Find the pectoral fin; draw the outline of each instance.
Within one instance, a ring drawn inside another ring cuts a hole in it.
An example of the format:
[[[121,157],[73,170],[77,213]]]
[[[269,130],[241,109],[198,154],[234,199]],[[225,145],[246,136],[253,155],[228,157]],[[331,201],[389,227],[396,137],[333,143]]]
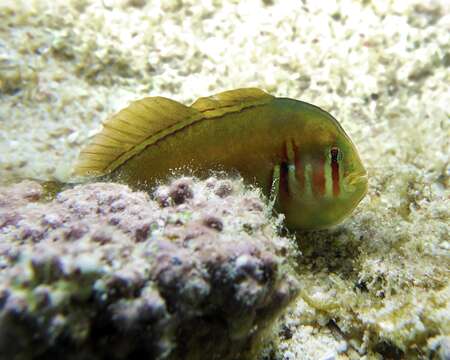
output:
[[[272,211],[277,201],[279,192],[280,182],[280,165],[275,165],[273,171],[272,176],[272,180],[269,199],[269,209]]]

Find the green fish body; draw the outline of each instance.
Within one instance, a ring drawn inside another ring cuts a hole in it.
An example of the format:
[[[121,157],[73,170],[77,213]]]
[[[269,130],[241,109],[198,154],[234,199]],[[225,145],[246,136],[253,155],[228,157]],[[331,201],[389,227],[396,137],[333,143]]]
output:
[[[258,89],[251,88],[228,91],[209,97],[199,99],[189,107],[172,100],[160,97],[150,97],[134,102],[105,122],[103,129],[81,153],[75,169],[75,175],[109,175],[133,186],[152,185],[172,175],[174,170],[187,170],[200,177],[206,176],[213,170],[238,172],[246,182],[258,185],[271,200],[277,210],[285,214],[287,226],[292,229],[314,229],[327,227],[340,222],[355,208],[367,191],[367,175],[355,147],[340,125],[330,114],[311,104],[287,98],[274,97]]]

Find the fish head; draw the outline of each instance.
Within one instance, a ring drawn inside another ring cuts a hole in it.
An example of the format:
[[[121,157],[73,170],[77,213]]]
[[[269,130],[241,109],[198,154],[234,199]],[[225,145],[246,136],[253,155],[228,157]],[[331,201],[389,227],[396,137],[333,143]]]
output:
[[[287,160],[280,170],[280,194],[279,201],[281,210],[285,215],[288,228],[295,229],[322,229],[338,224],[352,212],[367,193],[368,185],[367,172],[360,158],[355,146],[336,120],[328,114],[321,122],[311,122],[310,126],[303,127],[302,136],[292,140],[287,146]]]

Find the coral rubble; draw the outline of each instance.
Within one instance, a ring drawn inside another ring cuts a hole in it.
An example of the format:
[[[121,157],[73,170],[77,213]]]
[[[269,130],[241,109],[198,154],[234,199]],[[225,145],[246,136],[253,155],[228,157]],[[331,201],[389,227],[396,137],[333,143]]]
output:
[[[298,292],[298,284],[289,271],[290,267],[281,255],[292,250],[288,239],[276,236],[276,223],[267,216],[268,212],[257,191],[243,189],[241,182],[211,178],[202,182],[182,178],[156,189],[152,198],[145,192],[134,192],[125,185],[106,183],[79,185],[61,192],[52,200],[44,201],[44,190],[38,183],[26,182],[0,189],[0,355],[2,359],[54,358],[75,359],[126,359],[137,358],[160,359],[226,359],[241,358],[250,353],[273,320]]]

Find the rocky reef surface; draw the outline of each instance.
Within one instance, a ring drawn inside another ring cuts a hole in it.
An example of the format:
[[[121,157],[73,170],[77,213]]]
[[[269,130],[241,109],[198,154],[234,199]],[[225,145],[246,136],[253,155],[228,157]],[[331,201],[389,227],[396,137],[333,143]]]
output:
[[[269,219],[267,209],[256,190],[244,189],[241,182],[214,178],[199,182],[189,178],[179,178],[168,185],[158,187],[152,197],[143,192],[134,192],[125,185],[106,183],[79,185],[61,192],[53,199],[48,199],[46,189],[36,182],[26,181],[0,190],[0,359],[227,359],[244,358],[255,349],[264,332],[281,311],[298,294],[298,283],[291,274],[285,256],[294,249],[288,239],[276,235],[277,222]]]

